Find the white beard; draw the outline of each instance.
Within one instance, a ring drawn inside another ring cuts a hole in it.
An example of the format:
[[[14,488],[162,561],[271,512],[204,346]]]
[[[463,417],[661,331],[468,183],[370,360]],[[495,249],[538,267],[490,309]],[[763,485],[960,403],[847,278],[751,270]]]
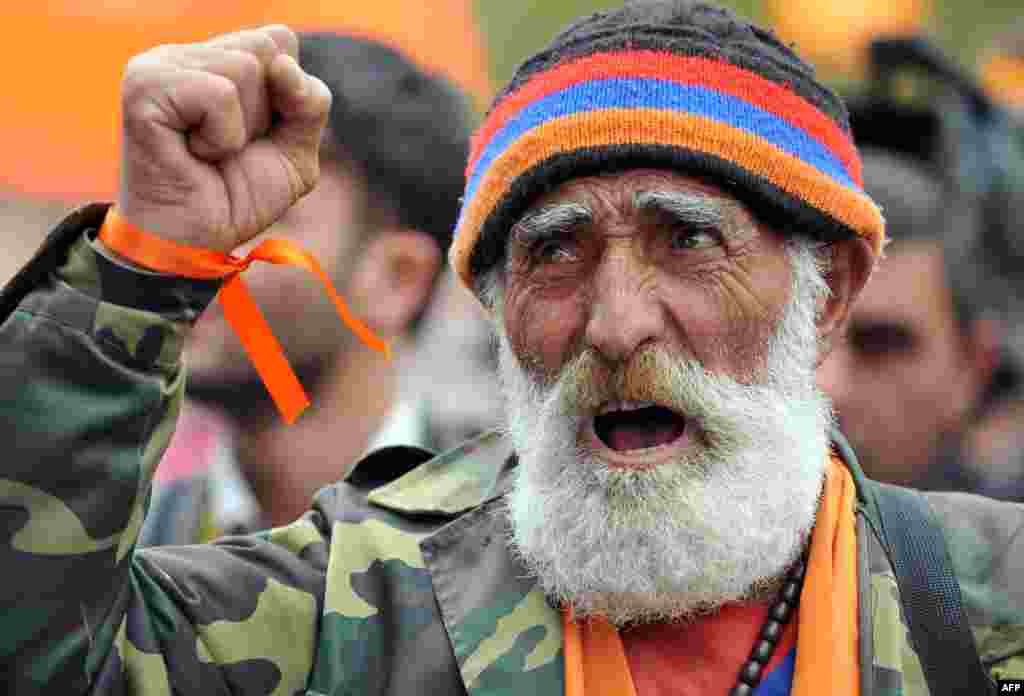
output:
[[[816,514],[829,444],[827,430],[832,418],[828,401],[816,387],[814,373],[816,349],[815,306],[827,289],[808,249],[793,250],[794,292],[771,342],[756,384],[746,385],[655,349],[630,362],[645,365],[632,371],[632,381],[619,372],[588,380],[598,369],[592,353],[585,352],[568,365],[551,387],[541,385],[521,366],[503,332],[499,332],[500,372],[508,405],[508,430],[519,458],[517,481],[507,500],[513,547],[553,601],[571,605],[578,616],[602,615],[615,624],[689,619],[728,603],[766,596],[805,548]],[[611,468],[576,442],[583,419],[578,414],[608,398],[654,399],[688,415],[687,428],[699,427],[699,437],[691,437],[691,449],[676,461],[646,470]]]

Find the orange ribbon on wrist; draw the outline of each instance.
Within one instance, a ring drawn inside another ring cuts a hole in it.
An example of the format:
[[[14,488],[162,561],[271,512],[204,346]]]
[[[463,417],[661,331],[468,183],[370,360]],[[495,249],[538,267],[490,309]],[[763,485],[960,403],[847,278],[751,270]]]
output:
[[[226,319],[239,338],[285,421],[290,425],[311,402],[286,359],[280,344],[271,332],[263,315],[239,275],[255,261],[296,266],[305,269],[319,278],[333,302],[342,321],[369,347],[390,357],[390,347],[354,316],[314,257],[292,241],[277,239],[266,239],[242,258],[212,250],[184,245],[155,236],[128,222],[113,208],[108,210],[98,238],[112,249],[134,263],[154,271],[199,279],[226,278],[218,296]]]

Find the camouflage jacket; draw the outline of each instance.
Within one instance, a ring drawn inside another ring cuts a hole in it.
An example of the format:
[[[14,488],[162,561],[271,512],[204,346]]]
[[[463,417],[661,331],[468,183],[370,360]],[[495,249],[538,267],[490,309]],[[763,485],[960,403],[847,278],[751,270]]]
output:
[[[184,375],[179,356],[183,334],[217,289],[207,284],[137,273],[115,265],[93,251],[82,232],[98,225],[104,210],[93,206],[70,216],[0,298],[0,442],[7,443],[0,480],[3,630],[0,636],[0,692],[15,694],[235,694],[280,696],[354,694],[563,694],[563,668],[560,618],[507,548],[508,525],[500,507],[516,468],[509,442],[493,432],[437,457],[413,448],[391,448],[369,455],[345,481],[320,491],[307,515],[287,527],[204,545],[136,550],[136,540],[149,501],[151,475],[172,433],[182,396]],[[944,525],[979,652],[993,676],[1024,676],[1024,507],[963,494],[928,495]],[[858,511],[861,692],[864,696],[921,696],[928,691],[900,614],[897,583],[862,505]]]
[[[269,527],[255,493],[238,464],[231,424],[224,417],[187,400],[180,412],[176,430],[155,473],[152,497],[138,541],[140,547],[205,543],[225,535],[249,534]],[[366,452],[395,444],[408,444],[438,452],[434,429],[425,403],[407,400],[398,402],[372,438]],[[349,468],[339,461],[339,476]]]

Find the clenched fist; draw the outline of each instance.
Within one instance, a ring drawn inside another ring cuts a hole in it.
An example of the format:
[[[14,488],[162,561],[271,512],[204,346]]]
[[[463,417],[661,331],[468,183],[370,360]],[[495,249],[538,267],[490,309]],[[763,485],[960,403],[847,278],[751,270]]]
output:
[[[318,79],[305,73],[297,63],[298,38],[283,25],[223,35],[204,43],[162,46],[135,57],[127,65],[122,84],[123,136],[119,211],[126,220],[158,236],[181,243],[227,252],[261,233],[315,185],[319,170],[319,144],[330,106],[330,90]]]

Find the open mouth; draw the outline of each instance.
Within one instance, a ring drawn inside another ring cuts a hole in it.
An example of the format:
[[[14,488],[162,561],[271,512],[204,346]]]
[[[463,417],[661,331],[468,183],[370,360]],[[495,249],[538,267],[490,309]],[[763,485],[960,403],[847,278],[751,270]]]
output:
[[[613,451],[620,452],[652,448],[670,444],[682,437],[686,430],[687,419],[670,409],[651,402],[627,402],[620,401],[606,403],[594,418],[594,432],[603,444]]]

